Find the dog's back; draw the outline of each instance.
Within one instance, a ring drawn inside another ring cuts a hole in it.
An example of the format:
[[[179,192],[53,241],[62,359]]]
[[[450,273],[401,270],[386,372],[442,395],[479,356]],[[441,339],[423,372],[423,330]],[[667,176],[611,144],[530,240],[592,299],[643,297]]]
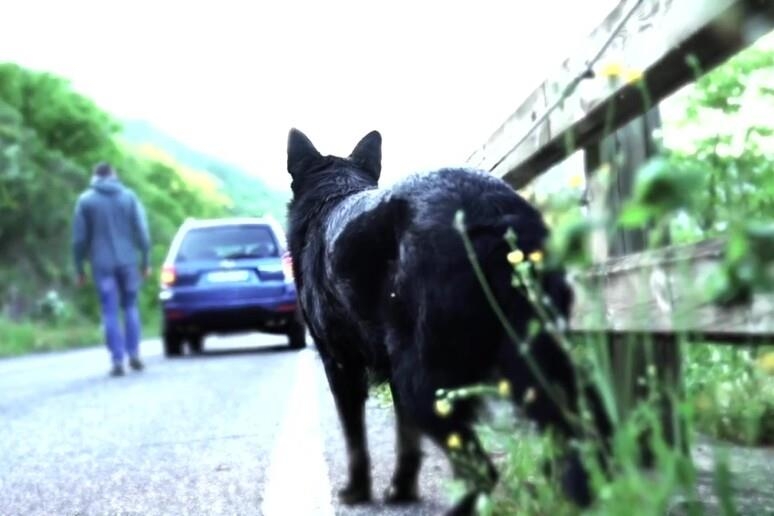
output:
[[[518,245],[525,255],[542,249],[548,232],[538,212],[501,181],[487,174],[467,170],[449,169],[409,178],[378,194],[379,201],[352,219],[340,233],[328,256],[333,263],[333,278],[346,278],[346,286],[340,289],[353,311],[350,321],[369,322],[363,327],[379,340],[372,345],[384,346],[392,376],[405,390],[402,395],[427,422],[436,420],[432,410],[435,391],[507,376],[506,366],[514,361],[504,359],[515,348],[485,295],[454,221],[458,210],[465,214],[465,231],[496,301],[509,316],[509,321],[522,336],[534,311],[526,297],[511,285],[512,267],[506,259],[510,248],[504,236],[509,228],[516,234]],[[558,312],[566,318],[570,309],[571,294],[560,271],[544,274],[540,286]],[[543,351],[557,350],[557,357],[544,357],[550,366],[567,367],[564,356],[553,343],[546,343]],[[353,263],[363,263],[360,274],[353,273]],[[425,381],[407,381],[420,375],[425,375]],[[523,389],[536,386],[521,381]]]

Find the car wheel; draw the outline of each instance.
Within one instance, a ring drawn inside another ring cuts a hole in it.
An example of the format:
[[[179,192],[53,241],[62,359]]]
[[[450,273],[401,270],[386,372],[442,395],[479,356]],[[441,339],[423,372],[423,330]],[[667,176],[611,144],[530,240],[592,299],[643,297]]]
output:
[[[179,335],[167,333],[163,338],[163,342],[164,352],[166,357],[176,357],[182,355],[182,346],[183,342],[181,337]]]
[[[199,334],[189,337],[188,342],[188,346],[191,353],[196,354],[202,353],[203,349],[204,336]]]
[[[294,320],[291,324],[288,331],[289,345],[291,349],[302,349],[306,347],[306,329],[303,322]]]

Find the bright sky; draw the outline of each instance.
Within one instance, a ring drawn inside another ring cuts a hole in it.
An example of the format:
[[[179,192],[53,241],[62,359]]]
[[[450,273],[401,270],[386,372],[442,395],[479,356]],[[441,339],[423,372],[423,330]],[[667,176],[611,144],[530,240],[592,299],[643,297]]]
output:
[[[18,0],[3,6],[0,39],[0,59],[56,73],[71,79],[75,88],[95,99],[102,107],[120,117],[145,119],[191,146],[235,163],[281,188],[288,185],[285,158],[287,131],[294,126],[304,131],[324,154],[348,154],[360,137],[375,128],[384,136],[383,178],[385,183],[413,171],[461,163],[499,126],[527,94],[579,44],[617,2],[613,0],[391,1],[258,1],[98,0]]]

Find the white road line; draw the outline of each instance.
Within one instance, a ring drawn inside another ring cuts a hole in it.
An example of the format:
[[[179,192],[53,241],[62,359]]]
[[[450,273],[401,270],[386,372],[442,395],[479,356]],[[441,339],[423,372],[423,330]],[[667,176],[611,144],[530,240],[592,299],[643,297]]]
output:
[[[323,438],[320,421],[317,388],[317,374],[313,351],[305,350],[298,353],[295,377],[285,413],[273,449],[261,508],[263,516],[296,516],[317,515],[334,516],[334,511],[331,500],[331,487],[323,447]]]

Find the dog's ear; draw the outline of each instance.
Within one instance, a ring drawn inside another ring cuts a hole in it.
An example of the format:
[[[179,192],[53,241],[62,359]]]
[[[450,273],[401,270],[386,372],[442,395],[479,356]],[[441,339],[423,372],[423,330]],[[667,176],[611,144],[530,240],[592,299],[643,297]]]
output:
[[[292,128],[289,133],[288,137],[287,158],[287,168],[289,173],[294,177],[301,173],[317,160],[322,157],[307,136],[299,130]]]
[[[372,131],[362,138],[360,142],[356,145],[349,158],[360,166],[376,180],[378,181],[381,170],[381,151],[382,139],[379,131]]]

